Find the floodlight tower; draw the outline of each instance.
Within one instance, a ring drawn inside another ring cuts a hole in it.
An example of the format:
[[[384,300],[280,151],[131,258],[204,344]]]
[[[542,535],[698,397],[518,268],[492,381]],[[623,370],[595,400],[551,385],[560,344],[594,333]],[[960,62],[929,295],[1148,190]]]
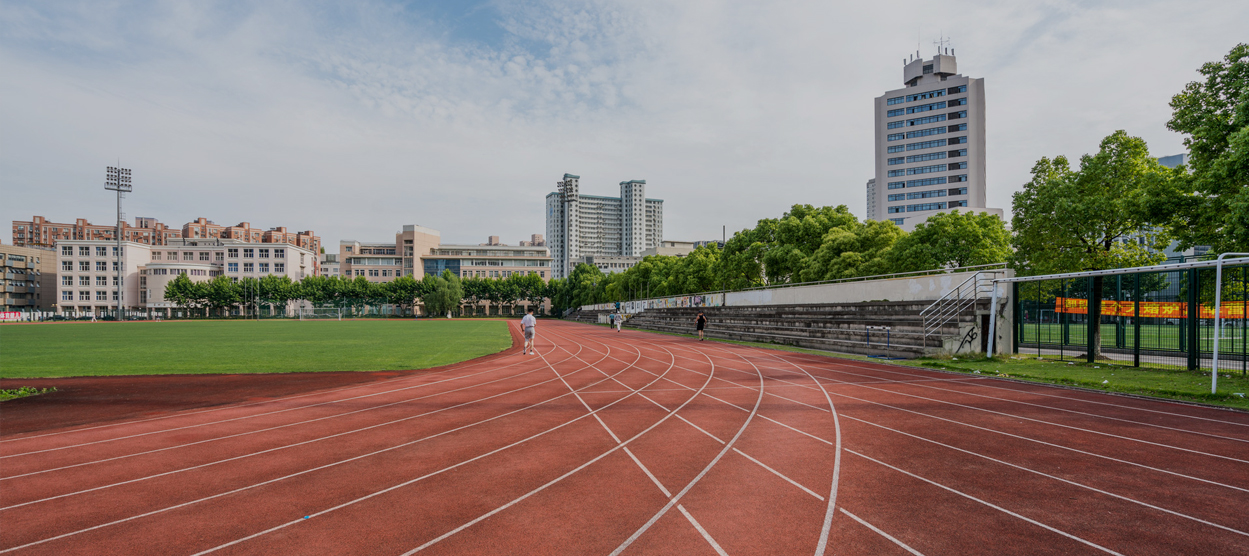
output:
[[[106,171],[106,190],[117,191],[117,212],[116,235],[117,245],[116,249],[117,291],[117,319],[122,320],[122,295],[123,291],[122,286],[123,271],[122,258],[122,240],[123,218],[121,207],[122,194],[132,192],[131,169],[109,166]]]

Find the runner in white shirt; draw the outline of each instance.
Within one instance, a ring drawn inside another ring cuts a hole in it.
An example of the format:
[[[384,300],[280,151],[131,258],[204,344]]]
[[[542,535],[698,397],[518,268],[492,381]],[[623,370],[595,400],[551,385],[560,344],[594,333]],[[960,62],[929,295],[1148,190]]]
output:
[[[536,319],[533,315],[533,309],[529,308],[527,314],[522,318],[521,323],[525,342],[524,347],[524,354],[528,354],[532,351],[537,356],[534,344],[534,340],[536,323]]]

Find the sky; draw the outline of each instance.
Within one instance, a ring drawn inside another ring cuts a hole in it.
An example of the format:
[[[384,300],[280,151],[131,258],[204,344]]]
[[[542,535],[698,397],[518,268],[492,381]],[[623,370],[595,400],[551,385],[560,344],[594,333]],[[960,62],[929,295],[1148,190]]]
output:
[[[154,2],[5,0],[0,9],[0,220],[115,221],[115,196],[103,188],[105,167],[120,164],[133,170],[134,191],[124,200],[126,217],[149,216],[176,227],[202,216],[219,223],[315,231],[332,252],[339,240],[388,241],[407,223],[440,230],[444,243],[481,243],[494,234],[510,245],[545,231],[545,198],[565,172],[581,175],[581,193],[615,196],[622,180],[645,179],[648,197],[664,199],[664,239],[706,241],[780,215],[794,204],[843,205],[865,217],[865,182],[874,175],[873,98],[901,86],[903,59],[917,52],[930,59],[942,37],[955,49],[960,73],[986,80],[987,205],[1007,209],[1039,157],[1093,153],[1101,139],[1120,128],[1145,139],[1156,157],[1184,152],[1183,136],[1166,129],[1170,97],[1200,77],[1196,70],[1248,39],[1249,1],[834,2],[472,1],[389,2],[379,1]]]

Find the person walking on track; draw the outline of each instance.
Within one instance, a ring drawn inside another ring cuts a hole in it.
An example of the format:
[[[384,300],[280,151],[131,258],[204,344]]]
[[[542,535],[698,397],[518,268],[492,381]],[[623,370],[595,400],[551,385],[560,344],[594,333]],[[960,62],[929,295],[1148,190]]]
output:
[[[616,329],[619,334],[623,320],[623,315],[618,312],[615,316],[614,324]]]
[[[707,318],[705,317],[704,313],[700,311],[697,315],[696,320],[696,328],[700,341],[705,341],[704,333],[704,329],[707,322]]]
[[[533,308],[529,308],[526,315],[522,318],[521,323],[524,339],[524,354],[530,354],[537,355],[534,342],[536,323],[536,319],[533,314]]]

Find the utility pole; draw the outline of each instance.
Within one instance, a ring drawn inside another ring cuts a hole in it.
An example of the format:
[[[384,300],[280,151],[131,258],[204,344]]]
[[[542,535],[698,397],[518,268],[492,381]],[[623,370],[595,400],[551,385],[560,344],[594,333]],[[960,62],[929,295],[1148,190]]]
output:
[[[115,191],[117,195],[116,252],[117,300],[117,320],[122,319],[123,295],[123,287],[122,242],[123,216],[121,208],[121,200],[124,193],[132,192],[131,169],[109,166],[106,171],[106,190]]]

